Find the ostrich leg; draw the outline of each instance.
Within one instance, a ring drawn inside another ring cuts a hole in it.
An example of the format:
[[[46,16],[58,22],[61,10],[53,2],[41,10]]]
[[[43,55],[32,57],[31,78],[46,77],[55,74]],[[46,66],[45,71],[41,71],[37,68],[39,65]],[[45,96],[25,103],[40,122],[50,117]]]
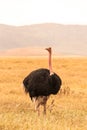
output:
[[[40,105],[43,105],[43,113],[45,116],[46,112],[46,104],[49,97],[50,96],[41,96],[37,97],[34,97],[33,99],[35,107],[35,111],[38,111],[38,115],[40,115]]]
[[[32,100],[34,102],[35,112],[36,110],[36,97],[33,97]]]
[[[43,114],[46,115],[46,104],[49,97],[50,96],[43,96],[43,100],[42,104],[44,108]]]
[[[46,115],[46,103],[43,105],[44,109],[43,114]]]
[[[38,98],[37,97],[33,97],[34,107],[35,107],[35,111],[38,111],[38,115],[40,115],[40,110],[39,109],[40,103],[38,102]]]

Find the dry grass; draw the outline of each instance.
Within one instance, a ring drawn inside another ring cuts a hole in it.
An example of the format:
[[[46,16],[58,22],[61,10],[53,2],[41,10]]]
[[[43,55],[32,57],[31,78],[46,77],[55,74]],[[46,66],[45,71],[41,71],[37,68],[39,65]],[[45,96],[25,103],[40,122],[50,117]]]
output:
[[[44,67],[48,68],[47,58],[33,58],[29,57],[25,58],[21,57],[17,58],[18,57],[12,58],[2,58],[4,57],[0,58],[0,130],[86,130],[87,128],[87,58],[59,58],[57,57],[53,59],[53,67],[55,72],[59,74],[63,81],[62,89],[61,90],[59,94],[55,96],[52,95],[49,99],[47,105],[47,115],[45,116],[41,115],[39,118],[37,115],[34,111],[34,107],[33,104],[29,98],[24,92],[22,85],[22,81],[25,76],[30,72],[35,69],[42,67]]]

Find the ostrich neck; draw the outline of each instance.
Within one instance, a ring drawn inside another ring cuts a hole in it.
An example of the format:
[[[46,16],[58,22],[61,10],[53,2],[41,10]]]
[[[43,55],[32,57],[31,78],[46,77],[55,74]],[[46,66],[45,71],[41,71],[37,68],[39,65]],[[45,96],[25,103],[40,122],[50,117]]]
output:
[[[54,73],[53,72],[52,67],[52,55],[50,51],[49,53],[49,66],[50,74]]]

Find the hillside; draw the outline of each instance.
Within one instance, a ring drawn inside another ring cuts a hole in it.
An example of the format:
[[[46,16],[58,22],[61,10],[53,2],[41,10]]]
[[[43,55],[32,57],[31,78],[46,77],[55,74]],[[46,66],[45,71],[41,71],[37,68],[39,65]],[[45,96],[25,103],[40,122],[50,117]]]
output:
[[[52,46],[54,49],[54,54],[57,55],[74,55],[83,56],[87,56],[87,26],[73,25],[67,25],[53,24],[49,23],[51,24],[41,24],[25,26],[20,26],[18,27],[16,26],[0,25],[0,53],[1,57],[3,55],[20,55],[18,56],[25,55],[43,55],[42,48],[49,47],[47,46]]]

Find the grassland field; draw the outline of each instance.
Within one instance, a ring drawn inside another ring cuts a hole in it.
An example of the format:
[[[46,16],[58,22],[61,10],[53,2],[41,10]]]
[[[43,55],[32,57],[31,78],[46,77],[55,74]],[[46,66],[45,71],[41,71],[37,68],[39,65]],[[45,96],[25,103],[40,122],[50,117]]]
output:
[[[0,57],[0,130],[87,130],[87,57],[53,57],[53,70],[61,77],[63,84],[62,82],[62,87],[60,92],[56,95],[51,95],[47,103],[47,115],[43,116],[42,111],[42,107],[41,110],[41,115],[38,117],[37,113],[34,112],[34,105],[30,99],[29,97],[30,96],[25,94],[22,84],[24,77],[28,75],[31,71],[40,68],[48,68],[48,58],[46,57]],[[52,101],[54,101],[53,105]]]

